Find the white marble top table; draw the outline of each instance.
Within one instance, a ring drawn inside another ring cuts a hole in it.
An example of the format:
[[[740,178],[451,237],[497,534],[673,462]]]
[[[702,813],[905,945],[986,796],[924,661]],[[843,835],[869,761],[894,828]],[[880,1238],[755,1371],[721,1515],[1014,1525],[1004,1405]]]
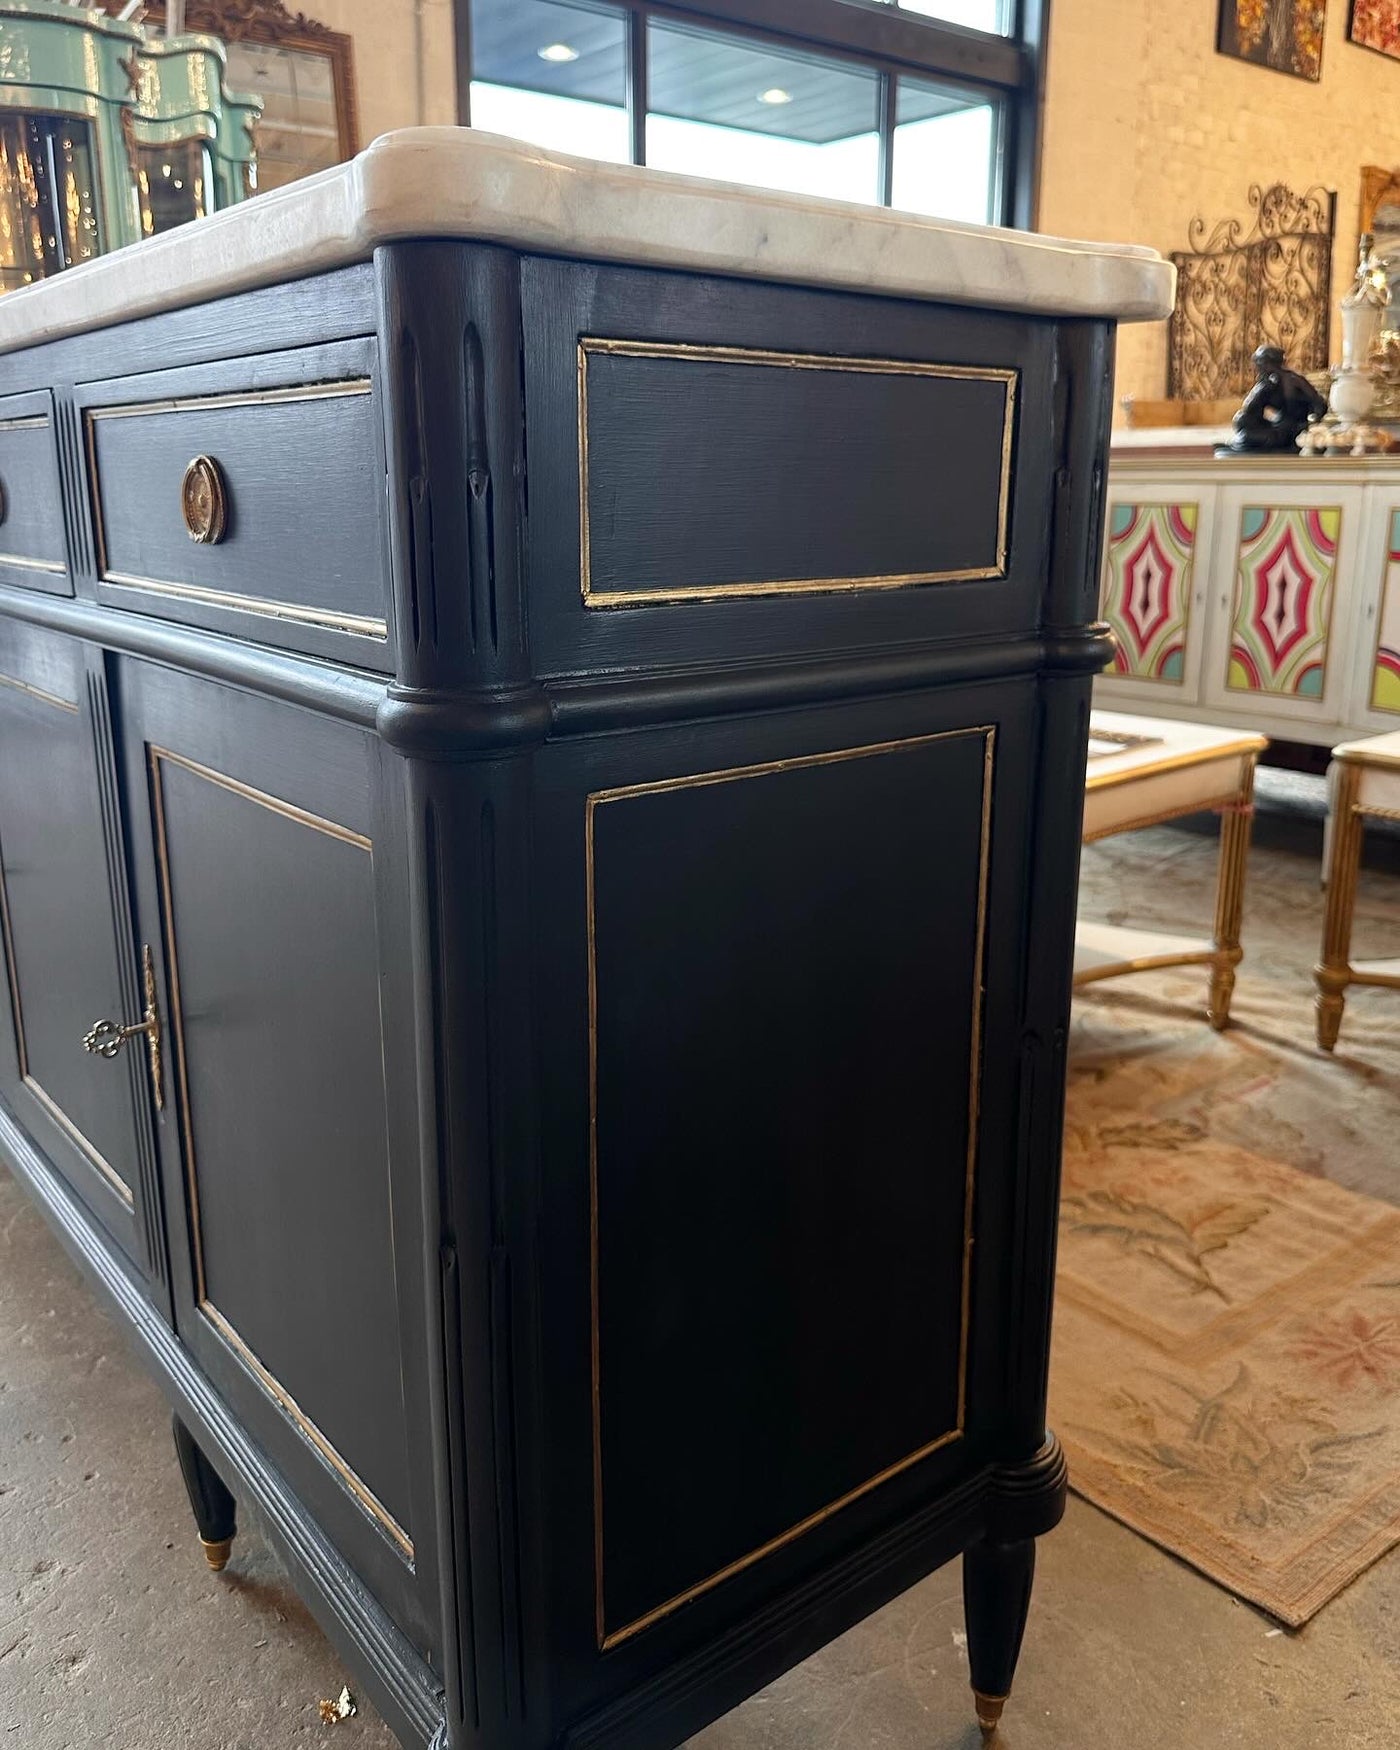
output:
[[[534,252],[846,289],[1006,310],[1135,321],[1164,318],[1173,306],[1175,274],[1173,267],[1147,247],[1087,243],[913,216],[873,207],[763,191],[656,171],[574,158],[465,128],[421,128],[384,135],[350,162],[0,297],[0,351],[367,260],[379,244],[410,238],[443,237],[491,241]]]
[[[1268,746],[1267,738],[1260,734],[1190,722],[1095,710],[1091,716],[1091,756],[1087,764],[1084,837],[1087,841],[1196,809],[1204,809],[1237,793],[1245,761],[1253,762]],[[1119,751],[1093,757],[1097,737],[1112,747],[1114,737],[1123,737]]]

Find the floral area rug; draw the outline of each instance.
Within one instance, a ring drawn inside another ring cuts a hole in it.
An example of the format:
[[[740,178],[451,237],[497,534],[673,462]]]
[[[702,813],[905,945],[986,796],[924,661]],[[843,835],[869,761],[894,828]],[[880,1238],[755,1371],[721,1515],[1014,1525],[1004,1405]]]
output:
[[[1400,1539],[1400,1210],[1382,1198],[1400,1199],[1400,992],[1353,992],[1334,1060],[1313,1047],[1310,969],[1321,931],[1316,858],[1285,832],[1282,848],[1265,834],[1253,857],[1234,1027],[1218,1036],[1203,1021],[1204,971],[1190,968],[1099,983],[1076,997],[1067,1121],[1051,1419],[1067,1450],[1073,1488],[1095,1504],[1289,1625],[1298,1626]],[[1215,840],[1178,827],[1112,838],[1086,851],[1082,910],[1087,916],[1191,932],[1211,915]],[[1356,932],[1361,953],[1400,953],[1400,874],[1392,867],[1363,875]]]

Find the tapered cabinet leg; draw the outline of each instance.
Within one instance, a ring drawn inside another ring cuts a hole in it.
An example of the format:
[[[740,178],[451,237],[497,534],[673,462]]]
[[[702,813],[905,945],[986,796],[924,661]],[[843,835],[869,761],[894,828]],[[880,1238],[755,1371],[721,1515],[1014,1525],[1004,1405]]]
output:
[[[968,1548],[963,1555],[963,1586],[970,1672],[979,1724],[987,1736],[995,1731],[1011,1690],[1029,1609],[1035,1565],[1035,1539],[998,1544],[984,1541]]]
[[[213,1571],[220,1571],[227,1565],[236,1531],[236,1509],[234,1497],[217,1474],[180,1419],[173,1419],[173,1432],[176,1449],[206,1560]]]

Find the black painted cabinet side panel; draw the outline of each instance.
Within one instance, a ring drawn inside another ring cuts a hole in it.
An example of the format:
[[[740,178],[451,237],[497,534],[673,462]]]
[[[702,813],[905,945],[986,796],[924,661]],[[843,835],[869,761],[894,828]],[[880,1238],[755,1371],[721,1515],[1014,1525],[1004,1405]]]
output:
[[[965,1377],[961,1372],[962,1271],[969,1164],[978,1221],[972,1259],[1004,1249],[1013,1203],[1020,911],[1034,754],[1035,686],[1020,682],[551,747],[539,757],[535,810],[536,1003],[543,1149],[541,1299],[556,1715],[574,1721],[694,1657],[730,1628],[776,1612],[779,1640],[814,1606],[794,1601],[874,1540],[894,1540],[882,1572],[844,1581],[817,1613],[829,1622],[890,1595],[908,1547],[939,1536],[996,1453],[998,1359],[983,1342],[984,1276],[973,1263]],[[758,779],[670,788],[681,780],[875,747],[909,741],[907,751],[799,768],[789,775],[812,793],[787,805]],[[996,730],[986,868],[986,996],[978,1014],[974,973],[987,727]],[[902,1380],[899,1400],[859,1413],[862,1362],[873,1379]],[[597,1275],[592,1266],[592,1075],[597,1068]],[[637,1621],[729,1563],[735,1571],[646,1623]],[[589,796],[593,810],[593,991],[589,973]],[[651,1510],[607,1493],[624,1474]],[[726,920],[745,951],[722,963]],[[597,1424],[591,1330],[598,1292]],[[969,1163],[966,1123],[976,1109],[979,1146]],[[602,1479],[601,1588],[597,1482]],[[830,1517],[800,1524],[849,1495]]]
[[[769,770],[753,765],[632,793],[595,793],[588,802],[590,890],[595,1369],[603,1642],[626,1637],[804,1524],[962,1433],[963,1301],[969,1186],[967,1127],[977,1096],[985,843],[996,731],[973,725],[944,739],[912,739]]]

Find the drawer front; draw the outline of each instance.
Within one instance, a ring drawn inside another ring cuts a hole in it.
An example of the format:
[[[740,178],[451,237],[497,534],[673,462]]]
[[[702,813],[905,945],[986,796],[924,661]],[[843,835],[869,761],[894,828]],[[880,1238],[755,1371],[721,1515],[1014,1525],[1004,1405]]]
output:
[[[1005,573],[1016,372],[919,361],[583,338],[579,347],[582,596],[590,608],[786,593],[877,589],[1000,577]]]
[[[1055,330],[1022,317],[765,285],[728,285],[698,277],[528,259],[521,270],[530,496],[528,568],[531,657],[545,675],[738,659],[825,657],[914,643],[1030,635],[1042,619],[1052,474]]]
[[[73,593],[67,558],[54,409],[51,393],[43,391],[0,399],[0,581],[64,595]]]
[[[376,667],[386,667],[387,607],[383,446],[372,342],[358,341],[107,385],[83,404],[100,596],[123,606]]]

